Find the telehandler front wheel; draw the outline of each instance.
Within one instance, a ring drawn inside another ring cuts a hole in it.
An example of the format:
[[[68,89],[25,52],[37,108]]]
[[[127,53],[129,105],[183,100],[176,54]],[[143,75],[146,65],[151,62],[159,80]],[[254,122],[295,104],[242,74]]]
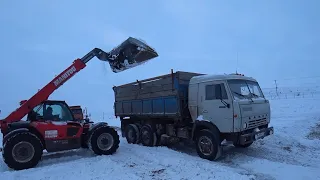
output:
[[[4,161],[7,165],[8,167],[13,169],[16,170],[28,169],[36,166],[41,159],[43,152],[43,148],[41,142],[41,140],[35,135],[29,132],[20,132],[13,135],[4,142],[4,145],[2,153]]]
[[[96,129],[95,129],[90,138],[88,143],[89,147],[95,154],[100,155],[110,155],[116,152],[119,147],[119,144],[120,142],[118,133],[113,128],[106,126],[102,126]]]

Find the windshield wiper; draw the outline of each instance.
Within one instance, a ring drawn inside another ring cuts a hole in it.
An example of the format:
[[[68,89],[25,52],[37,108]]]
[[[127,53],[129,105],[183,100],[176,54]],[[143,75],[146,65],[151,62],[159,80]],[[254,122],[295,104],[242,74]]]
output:
[[[245,81],[246,84],[250,94],[252,94],[249,87],[248,83]],[[252,96],[248,96],[252,102],[254,102],[252,98],[250,97]]]
[[[246,98],[246,96],[237,92],[233,91],[232,92],[242,97]]]
[[[255,93],[251,93],[253,96],[260,97],[264,98],[266,101],[266,99],[263,95],[261,96],[256,95]]]

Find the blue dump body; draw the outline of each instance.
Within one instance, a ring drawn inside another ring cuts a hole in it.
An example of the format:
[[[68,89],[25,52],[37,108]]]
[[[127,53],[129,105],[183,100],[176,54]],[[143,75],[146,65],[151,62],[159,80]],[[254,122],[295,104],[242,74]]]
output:
[[[113,88],[115,96],[114,108],[116,116],[125,117],[152,118],[186,118],[191,116],[188,110],[188,92],[189,82],[192,77],[201,74],[185,72],[178,71],[178,72],[156,77],[119,86]]]

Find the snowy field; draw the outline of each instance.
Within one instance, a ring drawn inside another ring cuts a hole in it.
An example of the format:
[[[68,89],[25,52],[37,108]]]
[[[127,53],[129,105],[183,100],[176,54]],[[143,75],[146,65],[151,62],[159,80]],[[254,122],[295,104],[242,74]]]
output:
[[[162,147],[154,147],[150,148],[137,145],[130,145],[126,143],[126,140],[121,138],[121,143],[117,153],[111,156],[95,156],[90,151],[82,150],[70,151],[65,153],[51,154],[47,154],[36,168],[20,171],[14,171],[7,168],[7,167],[0,158],[0,180],[37,179],[70,180],[74,179],[78,180],[83,179],[128,179],[132,180],[139,179],[217,179],[221,180],[228,179],[249,179],[254,180],[279,179],[283,180],[308,179],[313,180],[320,179],[320,106],[319,99],[280,99],[282,100],[271,100],[272,112],[272,124],[275,129],[275,133],[272,137],[268,137],[264,140],[260,140],[247,149],[238,149],[231,146],[224,147],[224,154],[217,163],[201,159],[197,155],[195,149],[188,147],[178,146],[173,149]]]

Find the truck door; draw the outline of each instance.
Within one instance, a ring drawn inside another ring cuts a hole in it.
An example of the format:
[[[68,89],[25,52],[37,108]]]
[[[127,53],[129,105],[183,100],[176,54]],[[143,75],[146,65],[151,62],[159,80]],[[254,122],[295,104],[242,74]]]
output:
[[[56,101],[51,101],[43,104],[42,103],[42,107],[37,107],[41,109],[40,114],[41,119],[37,118],[37,120],[31,123],[37,128],[44,138],[46,146],[46,150],[49,152],[52,152],[72,149],[81,148],[81,142],[82,124],[74,120],[71,112],[68,107],[64,102]]]
[[[199,115],[203,115],[203,119],[205,120],[209,120],[211,122],[216,125],[221,132],[233,132],[233,114],[232,99],[226,90],[226,86],[225,82],[221,81],[210,81],[212,82],[208,82],[200,83],[199,90],[199,111]],[[221,98],[223,99],[219,99],[219,95],[221,91]]]

